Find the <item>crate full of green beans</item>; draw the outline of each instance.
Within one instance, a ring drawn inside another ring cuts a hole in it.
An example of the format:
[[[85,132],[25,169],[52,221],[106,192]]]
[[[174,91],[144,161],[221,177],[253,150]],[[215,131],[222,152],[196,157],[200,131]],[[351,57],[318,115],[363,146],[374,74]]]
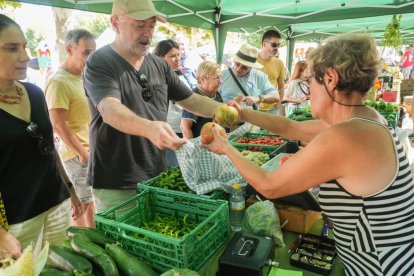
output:
[[[150,179],[137,183],[137,192],[141,192],[149,187],[156,189],[165,189],[173,191],[188,193],[196,195],[187,185],[184,180],[181,172],[180,168],[176,167],[171,167],[168,171],[160,173],[160,175]],[[199,195],[202,197],[206,197],[212,199],[227,199],[228,195],[222,190],[216,190],[204,195]]]
[[[228,241],[230,232],[227,201],[210,199],[186,193],[148,187],[139,194],[119,205],[95,215],[96,226],[107,235],[121,243],[124,248],[161,272],[174,268],[187,268],[198,271],[212,256],[217,254],[218,250]]]

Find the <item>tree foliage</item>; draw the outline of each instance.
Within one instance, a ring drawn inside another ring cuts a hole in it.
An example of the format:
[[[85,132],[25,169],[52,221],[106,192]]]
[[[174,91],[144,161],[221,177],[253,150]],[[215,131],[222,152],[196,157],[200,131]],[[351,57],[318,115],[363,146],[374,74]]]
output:
[[[80,27],[86,29],[92,33],[96,38],[100,36],[106,29],[110,27],[110,23],[108,17],[103,15],[101,16],[97,16],[91,21],[83,21],[80,23]]]
[[[20,7],[21,7],[21,3],[17,2],[6,1],[4,0],[0,0],[0,10],[2,10],[6,8],[6,7],[10,7],[14,9]]]
[[[29,28],[30,29],[27,29],[25,34],[27,42],[27,47],[29,50],[32,56],[36,56],[39,43],[45,39],[42,35],[38,33],[34,30]]]

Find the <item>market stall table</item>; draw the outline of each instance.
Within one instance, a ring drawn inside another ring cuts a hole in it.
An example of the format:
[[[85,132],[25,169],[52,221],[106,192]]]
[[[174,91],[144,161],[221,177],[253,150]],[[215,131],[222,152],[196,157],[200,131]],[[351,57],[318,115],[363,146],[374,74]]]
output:
[[[321,275],[310,271],[295,267],[290,264],[290,255],[288,252],[290,245],[294,242],[298,235],[298,233],[287,231],[283,231],[284,241],[286,245],[285,247],[276,247],[275,251],[275,261],[279,263],[278,268],[285,270],[301,271],[303,276],[308,276]],[[213,276],[217,274],[219,260],[225,249],[224,247],[198,272],[203,276]],[[343,265],[338,256],[335,263],[335,264],[330,275],[340,276],[345,275],[345,271]],[[322,229],[323,223],[322,219],[315,222],[310,232],[311,234],[320,235]],[[272,274],[275,275],[290,275],[288,274]],[[329,234],[332,235],[332,233]]]

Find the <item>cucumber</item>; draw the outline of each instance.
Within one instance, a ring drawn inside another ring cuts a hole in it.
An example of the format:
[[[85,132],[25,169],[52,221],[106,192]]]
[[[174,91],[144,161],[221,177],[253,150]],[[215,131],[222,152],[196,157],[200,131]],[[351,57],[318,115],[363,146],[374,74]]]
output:
[[[59,270],[58,268],[51,267],[45,266],[41,272],[40,272],[39,276],[72,276],[73,274],[71,272]]]
[[[69,249],[62,246],[54,245],[50,245],[50,249],[48,258],[49,258],[51,265],[66,271],[73,273],[77,273],[87,275],[92,273],[92,266],[90,262],[85,258],[76,254]]]
[[[72,238],[71,243],[72,249],[81,255],[87,258],[96,264],[102,271],[103,275],[108,276],[118,276],[119,274],[117,267],[114,261],[108,256],[103,248],[96,244],[90,241],[86,235],[82,234],[75,234]]]
[[[114,243],[116,242],[112,239],[106,236],[105,234],[98,230],[94,228],[84,227],[70,226],[67,230],[66,232],[68,237],[72,237],[76,234],[77,234],[81,233],[86,235],[90,241],[104,247],[106,243]]]
[[[155,273],[150,266],[146,263],[140,260],[122,248],[114,244],[106,244],[105,249],[108,254],[116,263],[122,275],[132,276],[135,275],[158,276],[158,273]]]
[[[61,245],[63,247],[70,249],[72,252],[71,244],[70,246],[71,240],[69,239],[65,240],[64,240]]]

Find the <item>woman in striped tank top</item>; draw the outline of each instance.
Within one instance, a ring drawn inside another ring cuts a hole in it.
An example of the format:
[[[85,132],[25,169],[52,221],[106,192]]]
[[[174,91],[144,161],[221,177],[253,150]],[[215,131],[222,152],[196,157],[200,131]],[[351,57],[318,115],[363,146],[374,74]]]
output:
[[[225,154],[229,157],[245,179],[259,192],[268,198],[277,198],[301,192],[320,185],[319,201],[323,210],[333,222],[335,243],[347,275],[414,275],[414,188],[411,169],[405,153],[392,128],[387,126],[386,120],[374,110],[364,105],[364,98],[369,89],[373,86],[381,65],[374,39],[367,34],[354,34],[337,35],[326,40],[323,45],[315,49],[309,60],[309,69],[305,81],[301,84],[305,93],[309,94],[313,116],[320,120],[296,122],[283,117],[242,108],[235,102],[230,104],[238,108],[240,120],[246,121],[290,139],[308,142],[307,146],[294,155],[275,171],[269,172],[251,163],[214,131],[214,142],[204,147],[218,154]]]

